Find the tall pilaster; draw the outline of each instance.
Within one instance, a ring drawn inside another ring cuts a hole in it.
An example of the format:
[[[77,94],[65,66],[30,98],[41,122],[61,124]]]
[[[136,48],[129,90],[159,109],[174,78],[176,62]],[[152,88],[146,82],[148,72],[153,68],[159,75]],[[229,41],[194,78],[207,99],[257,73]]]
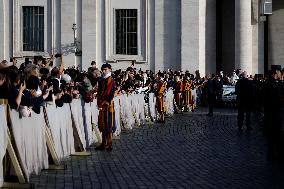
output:
[[[75,18],[76,14],[75,11],[76,5],[75,0],[61,0],[61,50],[64,55],[64,62],[66,67],[72,66],[76,66],[74,46],[73,44],[74,42],[74,37],[72,29],[72,27],[76,20]]]
[[[82,69],[85,70],[89,67],[92,60],[96,60],[96,53],[95,49],[96,39],[96,12],[96,6],[95,1],[91,0],[86,0],[82,1],[82,14],[82,30],[84,31],[84,35],[82,35],[82,53],[83,51],[82,58]]]
[[[242,69],[243,71],[247,71],[248,74],[252,74],[252,34],[251,13],[251,1],[249,0],[235,0],[235,68],[238,69]]]
[[[200,70],[199,63],[199,44],[200,46],[199,39],[199,24],[200,26],[199,19],[199,0],[181,0],[181,40],[181,69],[184,70],[188,70],[192,73],[197,70],[203,71],[205,69]]]
[[[1,0],[0,3],[0,62],[3,58],[4,60],[4,31],[5,33],[4,24],[4,9],[3,0]]]
[[[99,67],[103,64],[106,59],[106,33],[105,23],[106,17],[105,19],[106,13],[105,15],[106,7],[105,3],[107,3],[107,1],[103,0],[97,0],[96,3],[96,18],[97,16],[96,23],[96,60],[97,64]]]

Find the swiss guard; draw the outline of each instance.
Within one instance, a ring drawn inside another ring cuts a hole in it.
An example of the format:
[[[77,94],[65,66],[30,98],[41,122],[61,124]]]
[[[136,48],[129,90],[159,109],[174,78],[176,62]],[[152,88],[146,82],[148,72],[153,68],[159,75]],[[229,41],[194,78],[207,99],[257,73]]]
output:
[[[187,76],[184,76],[183,79],[182,84],[183,88],[182,92],[183,106],[183,110],[184,112],[188,112],[189,110],[189,106],[191,103],[192,98],[191,95],[191,91],[192,83]]]
[[[166,101],[165,103],[165,94],[167,86],[167,84],[163,79],[163,73],[159,72],[157,75],[157,82],[158,80],[156,91],[156,105],[157,111],[159,115],[160,120],[159,118],[158,122],[160,122],[164,123],[165,121]]]
[[[111,65],[109,64],[103,64],[101,68],[103,75],[99,81],[98,85],[97,98],[97,105],[99,109],[99,119],[98,123],[99,129],[102,134],[102,144],[95,149],[97,150],[103,150],[112,151],[112,136],[116,129],[115,122],[114,100],[115,88],[115,84],[114,80],[111,75]]]
[[[183,88],[183,84],[181,80],[179,75],[177,75],[175,76],[174,91],[174,101],[175,109],[175,113],[177,113],[182,110],[183,106],[182,93]]]

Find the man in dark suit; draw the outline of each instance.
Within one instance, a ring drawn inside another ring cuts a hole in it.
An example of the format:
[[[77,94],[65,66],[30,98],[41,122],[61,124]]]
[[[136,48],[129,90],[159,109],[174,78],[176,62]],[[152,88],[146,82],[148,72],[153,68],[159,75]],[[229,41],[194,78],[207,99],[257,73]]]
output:
[[[281,92],[282,83],[279,80],[281,76],[281,72],[278,70],[272,70],[269,79],[265,82],[263,91],[264,93],[263,106],[264,104],[264,130],[267,137],[267,156],[268,160],[274,159],[275,158],[279,158],[279,156],[281,152],[282,147],[281,146],[281,142],[282,120],[282,114],[283,100]]]
[[[253,88],[252,81],[249,80],[246,71],[244,71],[241,76],[241,77],[237,82],[235,88],[237,96],[238,116],[238,126],[239,130],[242,130],[244,118],[244,114],[246,114],[246,126],[248,131],[252,130],[251,123],[251,113],[253,97]]]
[[[216,99],[216,91],[215,76],[216,75],[212,74],[212,79],[209,74],[208,76],[207,74],[207,82],[205,84],[205,92],[207,96],[208,100],[209,112],[207,115],[208,116],[213,116],[213,109]]]

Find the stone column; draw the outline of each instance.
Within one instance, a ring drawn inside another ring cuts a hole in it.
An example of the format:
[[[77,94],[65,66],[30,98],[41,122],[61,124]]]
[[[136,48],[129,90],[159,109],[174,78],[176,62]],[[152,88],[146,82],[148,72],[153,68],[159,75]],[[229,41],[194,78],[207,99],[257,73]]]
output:
[[[200,68],[203,70],[200,70],[199,61],[199,55],[200,51],[199,44],[200,46],[199,39],[199,35],[200,37],[199,30],[200,23],[199,20],[199,0],[181,0],[181,69],[185,71],[185,70],[189,70],[191,74],[192,73],[193,73],[197,70],[199,70],[204,73],[205,72],[204,67]]]
[[[252,75],[257,74],[263,74],[264,72],[264,22],[262,22],[258,19],[260,3],[262,3],[258,0],[252,0],[253,4],[253,9],[252,32]]]
[[[165,53],[164,55],[165,47],[164,41],[165,33],[164,26],[165,28],[164,19],[164,0],[155,0],[155,38],[155,72],[162,71],[164,71],[165,67],[164,66],[164,59]]]
[[[106,9],[105,4],[105,0],[97,0],[96,3],[96,12],[95,16],[97,17],[96,22],[96,62],[98,67],[100,68],[100,66],[104,63],[106,55],[106,47],[105,40],[106,42],[106,37],[105,30],[106,32],[105,25],[106,14],[105,11]]]
[[[87,70],[88,66],[89,67],[92,60],[96,60],[96,49],[95,51],[96,45],[96,17],[96,4],[94,0],[86,0],[82,1],[82,11],[83,9],[82,16],[82,30],[84,35],[82,35],[82,53],[83,51],[82,58],[82,66],[83,70]]]
[[[75,15],[76,15],[75,11],[76,5],[75,0],[61,0],[61,51],[64,55],[64,59],[65,67],[74,66],[76,66],[74,46],[73,44],[74,42],[74,38],[73,34],[72,27],[75,22]]]
[[[238,68],[247,71],[248,74],[252,74],[252,34],[251,13],[251,0],[235,0],[235,68],[238,69]]]
[[[4,8],[3,1],[0,1],[0,60],[1,62],[4,58],[4,34],[5,30],[4,25]]]

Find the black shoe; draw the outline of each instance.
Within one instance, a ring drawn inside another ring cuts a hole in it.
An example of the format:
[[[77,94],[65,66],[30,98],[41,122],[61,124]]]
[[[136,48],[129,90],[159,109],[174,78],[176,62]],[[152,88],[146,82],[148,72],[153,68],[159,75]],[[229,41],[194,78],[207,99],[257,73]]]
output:
[[[110,152],[111,150],[112,152],[112,146],[108,146],[107,148],[106,146],[106,151]]]
[[[95,148],[95,150],[102,151],[106,150],[105,149],[105,145],[102,145],[101,143],[101,145]]]

